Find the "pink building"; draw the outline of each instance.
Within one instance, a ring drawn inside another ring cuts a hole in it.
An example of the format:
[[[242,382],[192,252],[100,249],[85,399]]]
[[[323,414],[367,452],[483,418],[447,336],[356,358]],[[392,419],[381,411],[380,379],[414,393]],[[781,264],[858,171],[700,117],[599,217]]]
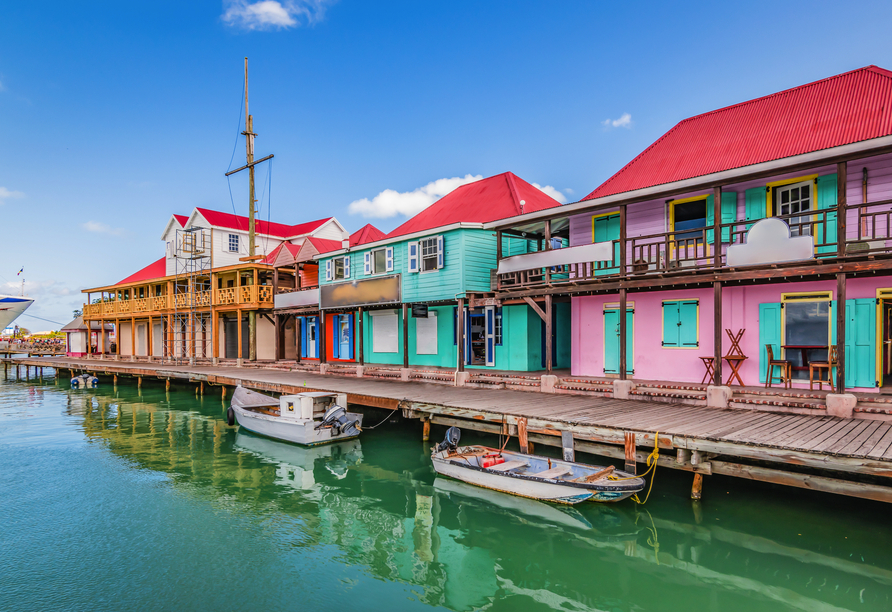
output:
[[[838,356],[831,370],[838,387],[870,392],[892,387],[892,72],[871,66],[683,120],[580,202],[491,224],[499,233],[537,239],[569,238],[569,249],[501,258],[494,289],[499,300],[544,299],[571,301],[572,375],[696,383],[709,380],[707,362],[719,354],[713,381],[727,384],[735,367],[740,377],[733,384],[761,385],[769,370],[769,349],[778,364],[771,369],[776,378],[788,373],[793,387],[808,388],[817,377],[828,378],[828,368],[809,368]],[[736,348],[729,336],[742,334]]]

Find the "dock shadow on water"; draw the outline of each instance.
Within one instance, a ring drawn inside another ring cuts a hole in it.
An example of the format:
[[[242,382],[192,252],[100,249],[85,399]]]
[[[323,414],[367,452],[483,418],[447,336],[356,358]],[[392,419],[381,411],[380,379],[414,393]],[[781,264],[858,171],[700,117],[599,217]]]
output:
[[[354,440],[309,449],[264,438],[227,426],[218,387],[199,398],[193,386],[123,385],[71,390],[48,371],[43,381],[0,381],[0,577],[0,610],[401,610],[439,608],[450,610],[823,611],[892,609],[892,551],[887,505],[713,477],[707,479],[702,503],[689,500],[690,476],[660,470],[648,505],[587,503],[570,508],[514,497],[435,476],[418,421],[394,419]],[[496,438],[465,431],[462,442],[494,444]],[[385,413],[369,412],[369,422],[379,421]],[[602,459],[580,455],[579,460],[604,464]],[[444,432],[433,427],[432,441]]]

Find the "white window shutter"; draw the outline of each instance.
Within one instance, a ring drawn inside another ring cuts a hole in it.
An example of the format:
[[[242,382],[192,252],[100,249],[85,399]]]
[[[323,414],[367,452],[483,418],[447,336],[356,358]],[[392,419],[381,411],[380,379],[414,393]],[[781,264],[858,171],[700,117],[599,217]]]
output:
[[[368,251],[364,253],[364,275],[371,275],[371,253],[372,252]]]
[[[444,238],[442,235],[437,237],[437,268],[444,268],[444,254],[445,256],[444,247]]]
[[[350,268],[350,256],[344,256],[343,258],[344,272],[344,278],[350,278],[351,269]]]
[[[387,247],[385,252],[386,258],[386,272],[392,272],[394,268],[394,256],[393,247]]]
[[[325,273],[327,282],[332,280],[332,266],[333,260],[327,260],[326,263],[326,269]]]
[[[418,272],[419,268],[418,263],[419,263],[418,250],[419,243],[416,241],[414,242],[410,242],[407,244],[408,250],[408,272]]]

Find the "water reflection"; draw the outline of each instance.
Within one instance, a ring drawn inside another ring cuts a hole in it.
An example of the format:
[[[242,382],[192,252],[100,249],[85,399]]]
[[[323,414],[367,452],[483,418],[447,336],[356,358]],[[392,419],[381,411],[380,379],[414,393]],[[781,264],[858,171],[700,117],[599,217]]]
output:
[[[818,509],[814,512],[794,503],[789,513],[771,511],[785,506],[768,495],[730,505],[719,498],[696,514],[684,498],[663,497],[644,509],[631,504],[604,505],[590,504],[566,508],[496,493],[454,481],[436,478],[412,423],[365,433],[361,439],[308,449],[237,431],[224,423],[224,403],[183,393],[122,388],[47,392],[67,393],[65,413],[75,418],[87,440],[126,460],[133,468],[161,474],[180,492],[230,508],[281,536],[283,548],[322,552],[345,566],[358,566],[376,580],[407,585],[421,602],[457,610],[480,609],[629,610],[892,610],[892,562],[887,531],[875,531],[866,512],[878,509],[877,505],[857,505],[852,513]],[[844,519],[852,540],[849,548],[835,531]],[[795,533],[807,530],[809,537],[796,539]]]

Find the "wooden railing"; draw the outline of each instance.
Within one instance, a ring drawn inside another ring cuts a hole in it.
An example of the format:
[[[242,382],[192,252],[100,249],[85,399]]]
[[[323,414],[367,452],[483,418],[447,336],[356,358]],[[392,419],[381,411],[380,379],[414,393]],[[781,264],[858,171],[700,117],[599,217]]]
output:
[[[183,310],[191,308],[206,308],[211,306],[212,301],[217,305],[229,305],[273,302],[273,287],[266,285],[223,288],[213,291],[207,290],[176,294],[171,296],[166,295],[132,299],[117,300],[83,305],[84,317],[96,319],[104,318],[113,319],[121,316],[178,309]]]
[[[620,240],[614,240],[614,257],[610,260],[577,263],[547,268],[538,268],[494,275],[491,280],[492,290],[497,291],[575,284],[581,282],[614,281],[618,279],[648,275],[682,274],[700,270],[725,268],[727,246],[745,243],[748,230],[756,222],[743,220],[720,224],[721,239],[719,245],[722,250],[716,267],[714,227],[627,237],[624,246]],[[846,242],[846,256],[852,257],[880,252],[892,254],[892,200],[848,207],[848,238]],[[837,207],[804,213],[775,216],[787,224],[792,236],[811,235],[815,245],[814,259],[818,261],[838,257],[837,224]],[[623,266],[620,257],[623,247],[626,255]]]

